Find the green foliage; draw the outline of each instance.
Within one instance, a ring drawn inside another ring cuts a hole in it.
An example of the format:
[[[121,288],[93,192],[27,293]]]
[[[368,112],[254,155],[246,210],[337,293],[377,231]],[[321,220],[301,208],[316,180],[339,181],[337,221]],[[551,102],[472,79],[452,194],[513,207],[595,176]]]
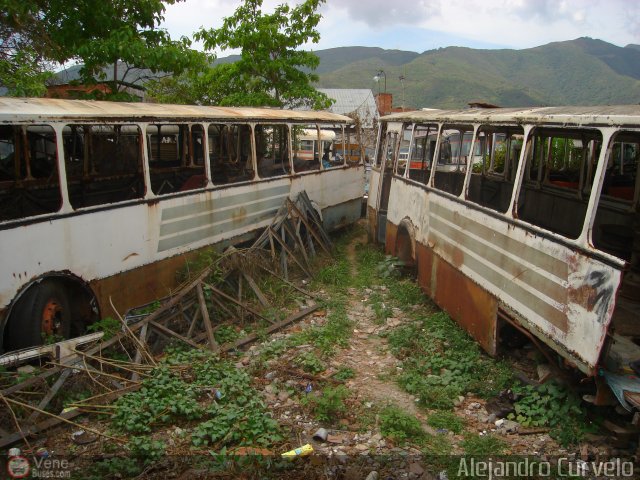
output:
[[[396,278],[400,276],[400,269],[405,265],[405,263],[390,255],[386,255],[384,259],[377,264],[376,269],[377,276],[383,279]]]
[[[481,436],[477,434],[467,434],[459,445],[463,448],[466,455],[481,457],[494,456],[498,456],[503,454],[507,446],[506,442],[498,437],[491,435],[487,435]]]
[[[372,285],[376,279],[377,273],[377,267],[379,263],[384,261],[385,257],[382,251],[374,245],[366,244],[357,248],[356,253],[356,257],[358,264],[358,270],[355,281],[355,286],[360,287],[367,287]]]
[[[344,258],[338,258],[333,259],[331,263],[319,270],[314,276],[314,280],[326,286],[347,287],[350,283],[350,266],[348,261]]]
[[[440,312],[432,315],[420,317],[410,324],[398,328],[388,334],[389,345],[392,353],[402,360],[402,373],[398,378],[399,384],[407,391],[419,397],[420,404],[428,408],[449,409],[458,395],[469,392],[485,397],[495,394],[509,385],[511,381],[511,372],[506,364],[493,360],[482,353],[477,343],[470,337],[444,313]]]
[[[217,29],[202,29],[194,34],[195,39],[203,42],[205,49],[214,50],[241,49],[241,57],[234,63],[213,66],[210,72],[211,78],[217,77],[223,80],[213,84],[214,91],[206,97],[221,97],[220,105],[277,106],[299,107],[306,106],[318,109],[327,108],[332,103],[325,95],[317,92],[311,84],[317,80],[317,76],[310,72],[318,66],[318,57],[310,52],[299,50],[302,45],[319,42],[319,34],[316,28],[321,17],[317,10],[324,0],[307,0],[293,7],[286,4],[278,5],[272,13],[263,13],[261,0],[247,0],[240,5],[232,16],[225,18],[221,27]],[[221,86],[222,94],[217,91]]]
[[[150,464],[160,459],[165,453],[165,446],[164,442],[145,436],[133,436],[129,441],[129,448],[133,457],[141,459],[144,463],[146,465]]]
[[[170,72],[176,74],[188,68],[203,68],[208,59],[206,55],[191,49],[191,41],[184,37],[176,41],[171,39],[166,30],[158,28],[163,19],[166,4],[173,5],[177,0],[152,0],[95,2],[91,0],[52,0],[45,3],[36,0],[6,3],[0,18],[4,54],[0,62],[0,78],[12,95],[44,93],[44,81],[51,76],[47,73],[55,63],[77,61],[84,64],[80,71],[82,83],[91,84],[105,79],[104,67],[119,62],[125,62],[120,67],[120,79],[126,66],[147,68],[154,72]],[[117,96],[126,82],[114,82],[112,93]]]
[[[95,462],[90,466],[87,478],[90,480],[98,480],[116,478],[133,478],[139,475],[144,470],[144,465],[135,458],[127,457],[113,457]]]
[[[227,445],[254,446],[268,446],[282,439],[277,422],[267,414],[265,404],[255,395],[249,397],[245,395],[241,398],[233,398],[226,402],[212,404],[207,412],[210,419],[199,424],[192,432],[192,444],[197,447],[212,445],[218,448]]]
[[[382,295],[378,292],[373,292],[369,298],[369,303],[375,315],[375,324],[383,324],[387,318],[392,316],[392,311],[391,307],[389,303],[385,303]]]
[[[333,377],[336,380],[340,381],[344,381],[355,377],[355,372],[352,368],[346,367],[341,367],[338,371]]]
[[[405,310],[414,305],[420,305],[428,301],[418,284],[412,279],[404,279],[388,283],[390,296],[396,305]]]
[[[445,411],[437,411],[428,416],[427,424],[437,429],[445,429],[457,434],[461,433],[464,427],[464,424],[461,418],[454,413]]]
[[[87,333],[100,332],[104,332],[103,336],[103,340],[107,340],[111,338],[120,331],[121,327],[121,323],[117,320],[111,317],[107,317],[95,322],[87,327]]]
[[[327,307],[331,309],[327,316],[327,322],[323,325],[308,329],[300,333],[295,340],[302,343],[310,343],[317,347],[323,355],[327,356],[332,354],[336,347],[346,347],[353,330],[353,321],[348,318],[345,305],[346,301],[343,296],[338,296],[333,299],[332,306]]]
[[[336,387],[325,387],[322,391],[320,396],[311,395],[304,397],[303,402],[310,405],[314,414],[319,421],[333,423],[337,420],[339,415],[347,411],[344,401],[349,395],[349,391],[344,386],[340,385]]]
[[[155,425],[172,421],[182,418],[189,420],[201,418],[204,412],[197,402],[198,393],[195,384],[187,384],[165,366],[161,366],[153,371],[153,376],[144,380],[139,391],[130,393],[119,398],[115,403],[116,409],[112,419],[113,426],[120,430],[131,433],[149,433]]]
[[[592,430],[593,426],[582,409],[580,397],[573,391],[562,385],[553,382],[549,382],[538,386],[528,385],[515,389],[522,397],[514,404],[515,414],[510,414],[508,418],[517,421],[525,427],[552,427],[550,434],[564,446],[576,444],[581,440],[586,432]]]
[[[426,435],[418,419],[414,416],[395,406],[389,406],[382,410],[379,415],[380,423],[380,431],[385,436],[400,444],[403,444],[409,441],[417,444],[419,440]]]
[[[242,336],[233,326],[228,325],[224,325],[219,328],[215,330],[214,335],[216,342],[222,345],[226,343],[235,341]]]
[[[313,374],[318,374],[326,370],[326,365],[312,352],[306,352],[298,355],[295,361],[295,364],[301,367],[305,372]]]

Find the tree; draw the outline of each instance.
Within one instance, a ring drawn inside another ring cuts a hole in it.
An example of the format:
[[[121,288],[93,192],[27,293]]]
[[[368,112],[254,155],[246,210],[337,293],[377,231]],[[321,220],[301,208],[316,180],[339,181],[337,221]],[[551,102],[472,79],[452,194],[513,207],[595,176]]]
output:
[[[312,72],[320,64],[316,54],[298,49],[309,41],[317,43],[320,37],[316,28],[321,18],[316,9],[326,0],[306,0],[293,8],[285,4],[277,6],[272,14],[262,12],[262,0],[246,0],[231,17],[225,18],[222,27],[215,29],[202,29],[194,34],[194,38],[203,42],[205,49],[212,51],[216,49],[241,49],[241,58],[233,63],[213,66],[206,74],[199,76],[200,80],[215,79],[206,98],[217,99],[221,105],[276,106],[326,108],[331,105],[331,99],[316,90],[311,84],[319,79]]]
[[[101,77],[105,66],[113,64],[115,69],[121,63],[143,69],[148,69],[153,73],[163,72],[178,74],[188,68],[204,68],[208,59],[206,55],[191,49],[191,41],[185,37],[175,41],[171,39],[167,31],[157,27],[163,19],[166,4],[174,4],[177,0],[0,0],[0,83],[9,89],[10,94],[40,94],[44,92],[44,83],[53,65],[75,60],[84,64],[80,73],[82,83],[93,83],[96,76]],[[124,84],[114,77],[113,91],[117,92]]]

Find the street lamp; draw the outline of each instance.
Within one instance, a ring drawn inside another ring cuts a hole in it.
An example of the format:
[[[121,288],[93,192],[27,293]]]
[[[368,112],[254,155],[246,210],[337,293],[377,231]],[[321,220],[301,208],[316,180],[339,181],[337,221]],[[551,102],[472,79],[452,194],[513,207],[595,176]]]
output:
[[[378,84],[379,89],[378,87],[379,92],[378,92],[380,95],[380,83],[379,85],[380,77],[383,76],[384,76],[384,93],[386,93],[386,73],[381,68],[373,78]]]
[[[402,86],[402,109],[404,112],[405,104],[405,85],[404,80],[405,82],[405,77],[404,75],[400,75],[399,78],[400,81]]]

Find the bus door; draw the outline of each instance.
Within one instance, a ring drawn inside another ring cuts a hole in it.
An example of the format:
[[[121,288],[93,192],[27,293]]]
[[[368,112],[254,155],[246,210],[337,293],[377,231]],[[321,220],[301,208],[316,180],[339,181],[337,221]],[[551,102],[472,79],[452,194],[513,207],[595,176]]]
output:
[[[379,149],[377,153],[376,164],[380,169],[380,177],[378,185],[378,191],[376,208],[377,214],[377,225],[376,240],[380,243],[384,243],[386,238],[386,226],[387,214],[391,184],[393,173],[394,161],[397,155],[401,129],[402,125],[398,124],[388,124],[384,137],[379,143]]]

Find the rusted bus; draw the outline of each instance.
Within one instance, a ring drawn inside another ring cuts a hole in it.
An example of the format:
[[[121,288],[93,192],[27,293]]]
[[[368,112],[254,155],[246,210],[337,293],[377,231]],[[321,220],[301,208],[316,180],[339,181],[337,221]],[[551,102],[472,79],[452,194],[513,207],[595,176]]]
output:
[[[620,106],[411,112],[381,118],[379,149],[388,144],[389,132],[416,131],[419,126],[434,137],[430,150],[437,158],[444,136],[456,129],[473,139],[468,151],[483,151],[482,165],[460,169],[455,183],[435,180],[440,171],[429,170],[426,177],[418,179],[399,166],[404,159],[396,148],[394,155],[382,156],[373,171],[371,189],[379,194],[368,201],[370,227],[385,244],[387,252],[415,261],[419,285],[490,353],[496,352],[500,311],[585,373],[593,376],[601,367],[627,369],[629,364],[613,366],[622,354],[613,352],[622,331],[630,339],[640,340],[640,328],[630,328],[630,320],[640,313],[639,265],[638,206],[640,175],[640,106]],[[639,347],[631,354],[640,359]]]
[[[41,342],[38,315],[45,296],[55,304],[62,335],[69,335],[72,278],[92,292],[76,331],[95,318],[112,312],[111,300],[118,312],[169,293],[176,285],[175,268],[202,248],[246,241],[269,223],[285,199],[305,190],[328,230],[350,224],[360,217],[364,183],[363,165],[335,161],[311,171],[294,170],[291,133],[299,129],[333,129],[331,135],[342,135],[351,118],[324,112],[115,103],[107,102],[0,98],[0,253],[4,259],[0,279],[0,331],[9,334],[0,339],[4,346],[28,346],[21,340],[28,336],[31,344]]]

